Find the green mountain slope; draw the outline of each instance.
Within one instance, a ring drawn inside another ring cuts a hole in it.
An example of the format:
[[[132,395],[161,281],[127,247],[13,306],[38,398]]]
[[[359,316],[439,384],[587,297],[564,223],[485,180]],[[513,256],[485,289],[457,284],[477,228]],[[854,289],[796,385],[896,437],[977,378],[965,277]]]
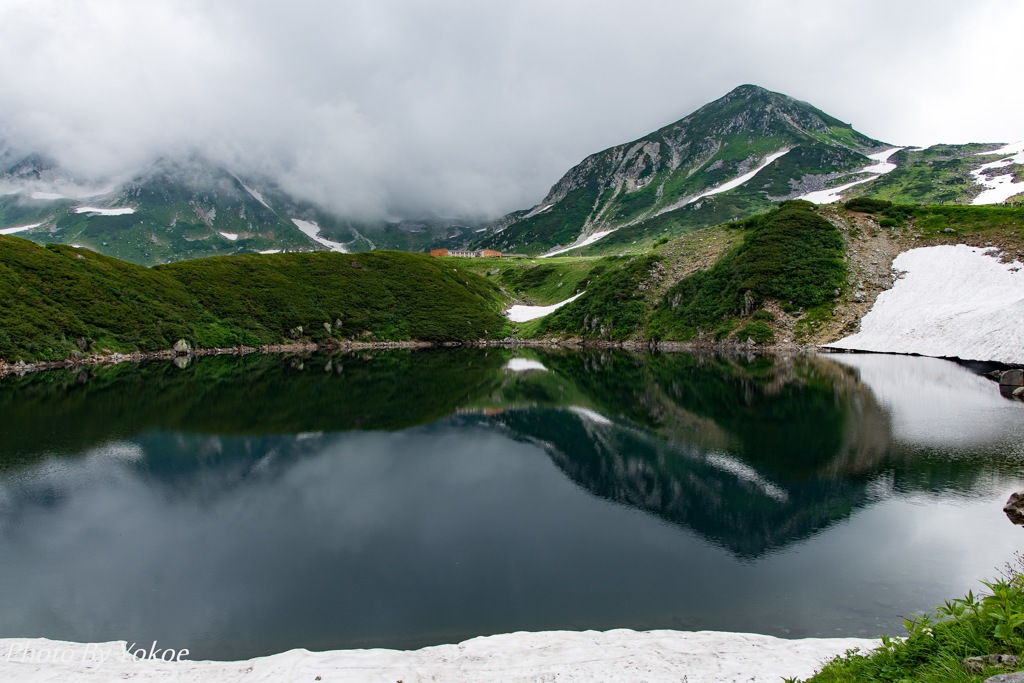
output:
[[[125,182],[85,186],[44,157],[30,154],[0,174],[0,230],[34,226],[17,234],[37,242],[80,245],[134,263],[149,265],[199,257],[265,251],[309,251],[330,249],[357,252],[382,249],[421,251],[438,246],[461,247],[475,235],[476,225],[456,218],[391,221],[352,220],[335,214],[311,202],[294,198],[271,180],[244,179],[198,154],[160,159]],[[314,233],[304,235],[296,220]]]
[[[684,230],[711,225],[766,209],[774,202],[824,187],[830,179],[870,164],[865,154],[884,146],[807,103],[751,85],[743,85],[685,118],[640,139],[594,154],[569,171],[534,210],[507,215],[478,245],[534,254],[594,233],[652,222],[674,234]],[[734,189],[705,197],[701,196],[756,170],[756,174]],[[636,233],[628,231],[602,239],[602,244],[619,244],[637,239]]]
[[[180,337],[204,348],[302,341],[327,342],[334,340],[465,340],[499,336],[506,323],[500,311],[504,300],[497,288],[475,273],[424,255],[384,252],[351,255],[325,252],[267,255],[240,255],[191,260],[155,268],[146,268],[87,250],[63,245],[40,246],[16,237],[0,236],[0,354],[2,360],[60,360],[77,353],[168,349]]]

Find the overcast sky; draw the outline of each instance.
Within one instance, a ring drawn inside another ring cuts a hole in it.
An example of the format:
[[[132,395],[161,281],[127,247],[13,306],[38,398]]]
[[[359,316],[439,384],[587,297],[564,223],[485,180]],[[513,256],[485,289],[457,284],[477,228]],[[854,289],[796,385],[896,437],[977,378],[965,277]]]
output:
[[[535,204],[567,169],[592,152],[636,138],[685,115],[743,83],[754,83],[807,101],[876,138],[903,145],[977,141],[1008,142],[1024,138],[1024,74],[1019,63],[1024,4],[1018,0],[865,0],[841,3],[816,0],[683,1],[679,0],[509,0],[501,3],[476,0],[288,0],[1,0],[0,5],[0,136],[13,146],[47,152],[80,174],[115,174],[165,152],[196,147],[221,160],[282,178],[285,187],[343,211],[381,213],[498,213]]]

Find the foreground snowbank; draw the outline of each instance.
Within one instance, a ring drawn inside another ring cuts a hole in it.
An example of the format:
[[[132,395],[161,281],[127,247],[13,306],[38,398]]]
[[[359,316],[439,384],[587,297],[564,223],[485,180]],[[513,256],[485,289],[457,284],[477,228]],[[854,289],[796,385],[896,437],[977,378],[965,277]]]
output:
[[[900,254],[893,262],[893,268],[903,273],[891,289],[880,294],[871,310],[863,319],[859,333],[825,346],[832,348],[958,358],[966,360],[994,361],[1011,364],[1024,363],[1024,271],[1020,262],[1001,263],[995,251],[961,245],[946,245],[914,249]]]
[[[442,645],[414,651],[382,650],[345,650],[317,653],[299,650],[237,662],[132,660],[125,655],[125,642],[87,645],[37,639],[0,639],[0,679],[33,683],[65,682],[97,683],[128,678],[134,681],[200,681],[212,683],[278,681],[417,682],[441,680],[448,682],[473,681],[531,682],[540,680],[577,681],[625,681],[709,683],[777,683],[783,677],[809,677],[825,660],[854,648],[876,648],[878,641],[848,638],[787,640],[767,636],[737,633],[615,630],[611,631],[517,633],[475,638],[456,645]]]

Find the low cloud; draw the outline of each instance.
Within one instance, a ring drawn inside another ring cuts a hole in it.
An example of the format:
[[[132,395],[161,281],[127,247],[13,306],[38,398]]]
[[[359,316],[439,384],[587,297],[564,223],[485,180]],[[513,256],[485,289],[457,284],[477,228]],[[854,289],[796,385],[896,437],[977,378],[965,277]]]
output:
[[[851,7],[806,1],[685,3],[645,0],[630,4],[590,1],[487,3],[454,0],[326,3],[298,0],[285,7],[269,0],[211,3],[194,0],[77,0],[6,0],[0,13],[0,136],[20,151],[43,151],[82,176],[112,175],[137,167],[157,155],[197,149],[241,171],[279,178],[286,189],[345,213],[366,215],[493,214],[533,205],[564,171],[590,153],[636,137],[677,119],[741,83],[752,82],[808,101],[877,138],[900,144],[1014,140],[1024,137],[1024,95],[1016,85],[1014,27],[1024,22],[1024,6],[1012,1],[891,3],[873,0]]]

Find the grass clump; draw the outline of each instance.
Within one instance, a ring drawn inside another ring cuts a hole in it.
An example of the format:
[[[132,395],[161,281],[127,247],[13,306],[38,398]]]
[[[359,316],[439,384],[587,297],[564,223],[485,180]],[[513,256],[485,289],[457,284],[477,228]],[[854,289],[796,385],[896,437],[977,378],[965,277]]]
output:
[[[813,204],[801,201],[783,202],[777,209],[734,224],[746,232],[743,242],[709,268],[684,278],[666,292],[652,318],[651,332],[656,338],[686,340],[708,331],[717,329],[726,321],[749,315],[767,300],[778,300],[787,311],[810,310],[827,307],[836,289],[843,287],[846,273],[843,240],[837,228],[817,214]]]
[[[946,601],[932,613],[905,619],[904,624],[908,634],[903,640],[883,636],[881,648],[868,653],[852,651],[827,663],[818,674],[809,679],[806,683],[845,683],[911,681],[926,683],[979,683],[988,677],[1006,671],[990,668],[983,673],[970,673],[962,669],[961,663],[964,658],[994,654],[1021,655],[1024,651],[1024,577],[1020,572],[1020,557],[1017,570],[994,582],[985,582],[989,594],[977,596],[970,592],[963,598]]]

